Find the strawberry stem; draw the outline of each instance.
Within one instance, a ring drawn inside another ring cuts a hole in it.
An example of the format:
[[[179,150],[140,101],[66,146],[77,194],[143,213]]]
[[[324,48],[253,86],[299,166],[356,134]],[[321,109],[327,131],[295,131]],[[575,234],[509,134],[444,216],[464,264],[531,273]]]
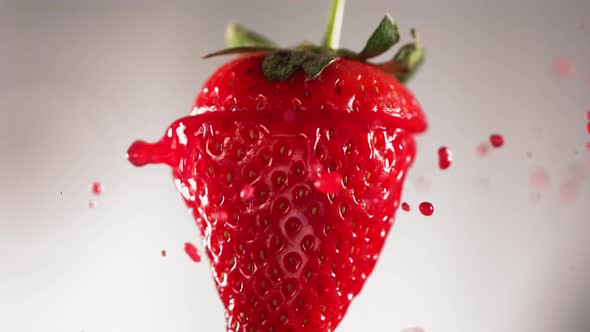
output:
[[[328,16],[328,20],[326,28],[322,42],[322,46],[333,49],[339,48],[339,45],[341,32],[343,17],[345,4],[345,0],[332,0]]]

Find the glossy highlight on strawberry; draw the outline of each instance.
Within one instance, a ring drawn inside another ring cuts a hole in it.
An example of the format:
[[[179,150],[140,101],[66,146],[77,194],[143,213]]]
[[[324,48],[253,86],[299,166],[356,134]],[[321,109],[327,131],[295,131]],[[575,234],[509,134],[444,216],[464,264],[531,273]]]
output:
[[[323,332],[332,331],[338,326],[353,299],[361,290],[377,261],[399,205],[404,180],[417,152],[413,135],[426,130],[426,120],[419,104],[405,86],[393,75],[363,61],[341,57],[324,62],[311,80],[305,61],[286,75],[281,71],[279,79],[270,79],[264,65],[272,51],[261,51],[238,57],[222,66],[206,81],[195,100],[191,115],[172,122],[159,142],[136,141],[128,149],[128,159],[136,166],[161,163],[171,166],[175,183],[186,204],[192,211],[203,241],[204,251],[210,262],[214,281],[226,312],[227,331]],[[376,53],[369,47],[363,54]]]

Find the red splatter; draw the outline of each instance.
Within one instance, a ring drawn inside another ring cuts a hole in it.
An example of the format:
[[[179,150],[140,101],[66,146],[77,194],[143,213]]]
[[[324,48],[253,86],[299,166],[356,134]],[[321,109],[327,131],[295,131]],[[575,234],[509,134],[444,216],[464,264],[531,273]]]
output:
[[[573,73],[574,67],[573,61],[570,58],[566,56],[562,56],[557,58],[553,61],[553,71],[556,76],[562,78],[567,78]]]
[[[410,210],[410,206],[407,202],[403,202],[401,206],[402,210],[406,211],[407,212],[411,211]]]
[[[452,162],[452,154],[451,150],[447,147],[440,147],[438,150],[438,159],[439,169],[444,170],[450,167]]]
[[[422,202],[421,204],[420,202],[419,208],[420,212],[425,216],[431,216],[434,212],[434,206],[429,202]]]
[[[477,155],[481,157],[482,157],[486,156],[489,152],[489,148],[488,144],[484,142],[477,145],[476,150]]]
[[[162,257],[166,257],[167,253],[166,250],[161,250],[161,255]]]
[[[103,189],[102,190],[102,186],[100,182],[93,182],[91,185],[91,192],[97,196],[101,194]]]
[[[498,134],[491,134],[489,140],[490,140],[490,144],[495,148],[498,148],[503,146],[504,144],[504,139],[502,135]]]
[[[253,187],[251,185],[245,184],[240,191],[240,198],[245,201],[247,201],[253,198],[254,196],[255,191]]]
[[[529,170],[529,180],[530,184],[533,188],[537,190],[541,190],[545,189],[549,186],[550,182],[548,173],[545,168],[539,167],[535,167]]]
[[[201,255],[198,250],[192,243],[188,242],[186,243],[185,244],[184,249],[186,253],[193,261],[197,263],[201,261]]]

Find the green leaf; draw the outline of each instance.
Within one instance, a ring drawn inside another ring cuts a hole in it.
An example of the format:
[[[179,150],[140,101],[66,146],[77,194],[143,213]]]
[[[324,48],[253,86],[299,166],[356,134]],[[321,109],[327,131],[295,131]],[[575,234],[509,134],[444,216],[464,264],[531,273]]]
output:
[[[302,50],[278,50],[271,53],[266,56],[262,63],[262,70],[265,77],[268,81],[285,81],[311,56],[310,53]]]
[[[382,70],[394,75],[400,82],[405,83],[414,75],[424,62],[425,58],[425,51],[421,46],[417,34],[413,28],[411,32],[414,42],[402,46],[391,60],[387,62],[374,65]]]
[[[394,57],[393,61],[399,65],[403,70],[395,76],[403,83],[409,80],[417,71],[423,63],[425,59],[425,51],[421,46],[416,32],[413,28],[411,32],[414,42],[405,45],[401,48],[399,50]]]
[[[305,61],[301,66],[307,75],[306,81],[312,80],[321,74],[322,71],[332,63],[338,59],[338,57],[334,55],[315,54]]]
[[[274,43],[265,37],[239,24],[231,22],[227,27],[225,36],[226,43],[230,48],[250,46],[249,47],[257,46],[255,47],[275,47]]]
[[[274,48],[270,47],[245,46],[243,47],[237,47],[229,48],[210,53],[202,57],[205,58],[209,58],[217,56],[233,54],[238,54],[249,53],[269,51],[274,50]]]
[[[359,60],[365,60],[383,54],[399,41],[400,37],[399,30],[396,23],[394,21],[387,13],[376,29],[369,38],[364,48],[358,56]]]

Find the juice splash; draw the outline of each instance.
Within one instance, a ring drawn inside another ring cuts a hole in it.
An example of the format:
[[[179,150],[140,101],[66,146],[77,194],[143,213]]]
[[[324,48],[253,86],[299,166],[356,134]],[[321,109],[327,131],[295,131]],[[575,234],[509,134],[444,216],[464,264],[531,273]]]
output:
[[[99,182],[93,182],[90,187],[91,191],[94,195],[101,195],[103,191],[102,184]]]

